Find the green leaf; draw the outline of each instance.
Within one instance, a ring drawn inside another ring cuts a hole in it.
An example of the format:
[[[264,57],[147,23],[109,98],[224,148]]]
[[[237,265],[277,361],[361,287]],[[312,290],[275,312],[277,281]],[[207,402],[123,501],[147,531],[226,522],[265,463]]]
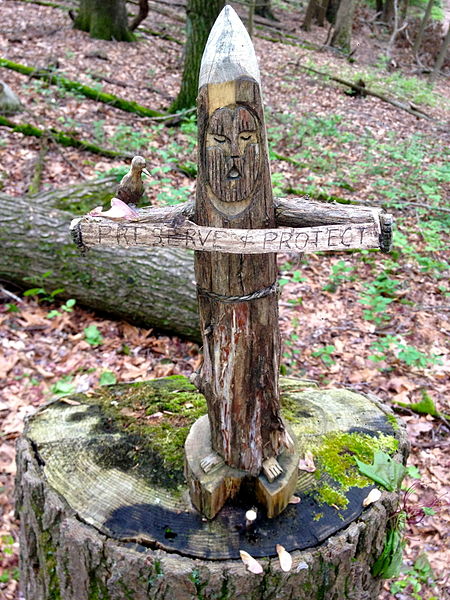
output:
[[[104,371],[100,376],[99,380],[99,384],[102,386],[114,385],[117,381],[116,375],[113,372],[109,371]]]
[[[392,459],[389,455],[384,452],[377,450],[374,455],[374,461],[372,465],[364,463],[355,457],[358,468],[360,472],[381,485],[389,491],[393,491],[399,488],[402,481],[406,473],[406,468],[400,463]]]
[[[421,474],[418,468],[414,465],[411,465],[406,468],[407,475],[412,478],[417,479],[421,479]]]
[[[436,512],[433,508],[429,507],[422,507],[422,510],[425,515],[430,516],[435,515],[436,513]]]
[[[47,317],[45,318],[52,319],[55,317],[60,315],[59,311],[55,310],[51,310],[47,315]]]
[[[393,529],[388,532],[385,544],[382,553],[372,567],[372,574],[376,577],[378,576],[382,578],[387,579],[398,576],[402,565],[403,549],[406,543],[401,534],[397,529]]]

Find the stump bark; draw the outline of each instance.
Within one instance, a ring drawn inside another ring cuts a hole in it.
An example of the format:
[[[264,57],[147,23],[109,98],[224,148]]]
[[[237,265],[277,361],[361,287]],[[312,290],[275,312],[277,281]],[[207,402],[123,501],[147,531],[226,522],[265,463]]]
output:
[[[18,443],[17,509],[21,522],[21,587],[26,600],[170,599],[175,600],[268,600],[277,598],[303,600],[375,600],[381,583],[371,575],[371,567],[383,550],[388,520],[396,505],[397,494],[384,492],[380,501],[364,510],[361,502],[373,485],[352,466],[354,456],[369,463],[376,448],[384,449],[399,460],[406,461],[407,443],[404,430],[376,399],[344,390],[319,390],[295,379],[281,379],[282,416],[294,431],[301,455],[309,448],[314,453],[317,469],[315,473],[300,472],[296,492],[302,502],[289,505],[281,515],[269,520],[260,507],[253,530],[245,527],[245,512],[250,506],[245,493],[228,502],[216,518],[208,522],[191,506],[183,476],[183,444],[192,423],[207,411],[204,397],[184,377],[173,377],[136,384],[123,384],[57,400],[44,407],[28,421],[26,431]],[[260,560],[265,570],[261,575],[250,574],[239,559],[239,550],[245,550]],[[281,570],[275,549],[281,543],[293,556],[293,569],[286,574]]]

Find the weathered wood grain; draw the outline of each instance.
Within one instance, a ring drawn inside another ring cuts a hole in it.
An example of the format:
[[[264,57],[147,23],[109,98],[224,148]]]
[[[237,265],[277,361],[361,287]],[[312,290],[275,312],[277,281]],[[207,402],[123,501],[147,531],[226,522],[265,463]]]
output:
[[[254,254],[284,252],[296,252],[309,253],[314,252],[359,249],[380,249],[380,232],[374,222],[365,222],[297,228],[240,229],[200,226],[188,221],[176,228],[169,225],[122,221],[118,223],[99,217],[92,217],[88,219],[75,220],[73,228],[79,227],[82,243],[89,248],[99,246],[110,247],[165,247],[182,248],[200,251],[250,255]]]

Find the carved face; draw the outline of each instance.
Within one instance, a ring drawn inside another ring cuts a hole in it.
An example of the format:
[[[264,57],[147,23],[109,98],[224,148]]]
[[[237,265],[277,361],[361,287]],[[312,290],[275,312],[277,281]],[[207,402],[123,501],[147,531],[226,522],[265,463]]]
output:
[[[239,202],[248,198],[251,194],[258,176],[260,167],[259,134],[259,125],[257,119],[248,109],[239,106],[235,108],[219,108],[213,113],[209,121],[206,138],[206,172],[209,184],[217,199],[223,202]]]

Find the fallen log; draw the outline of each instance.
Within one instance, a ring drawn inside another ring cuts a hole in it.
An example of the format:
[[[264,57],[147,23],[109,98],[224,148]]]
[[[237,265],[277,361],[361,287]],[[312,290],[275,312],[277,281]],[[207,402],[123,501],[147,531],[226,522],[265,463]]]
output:
[[[0,193],[0,242],[2,249],[2,260],[0,264],[0,278],[5,282],[13,282],[24,290],[39,284],[42,274],[51,272],[44,282],[48,291],[64,288],[61,298],[74,298],[82,305],[145,326],[167,331],[193,339],[199,339],[192,253],[183,249],[155,248],[150,250],[143,248],[95,248],[85,256],[80,255],[70,236],[69,225],[74,216],[84,214],[95,206],[108,203],[117,184],[113,177],[55,190],[47,190],[33,196],[13,197]],[[382,212],[368,208],[315,202],[306,198],[275,199],[277,227],[313,227],[319,224],[354,224],[382,220]],[[188,218],[192,215],[192,203],[170,207],[141,209],[141,222],[172,223],[181,217]],[[389,248],[388,238],[383,247]]]
[[[123,99],[108,93],[103,92],[80,83],[80,82],[70,80],[57,73],[44,70],[13,62],[1,57],[0,58],[0,66],[6,68],[10,69],[33,78],[43,80],[49,83],[75,92],[95,101],[101,102],[124,111],[134,113],[144,117],[153,117],[164,116],[163,112],[150,109],[135,102]]]
[[[47,130],[41,129],[29,123],[16,123],[0,115],[0,126],[8,127],[14,131],[26,135],[41,138],[51,137],[53,141],[66,147],[73,147],[79,149],[84,150],[110,158],[128,158],[132,156],[130,154],[100,147],[87,141],[81,140],[65,133],[54,129]]]
[[[48,292],[61,287],[65,290],[57,297],[66,298],[75,298],[80,304],[144,326],[164,330],[193,339],[198,339],[197,305],[195,292],[192,254],[183,250],[171,249],[135,249],[131,250],[103,249],[91,251],[88,256],[80,255],[70,236],[69,226],[74,214],[54,207],[73,203],[78,196],[80,204],[90,197],[98,205],[109,197],[114,186],[110,180],[63,190],[42,193],[31,197],[11,197],[0,193],[0,242],[2,250],[2,259],[0,263],[0,277],[3,281],[17,283],[23,290],[34,286],[33,281],[38,283],[43,274],[50,271],[50,275],[45,280],[45,286]]]

